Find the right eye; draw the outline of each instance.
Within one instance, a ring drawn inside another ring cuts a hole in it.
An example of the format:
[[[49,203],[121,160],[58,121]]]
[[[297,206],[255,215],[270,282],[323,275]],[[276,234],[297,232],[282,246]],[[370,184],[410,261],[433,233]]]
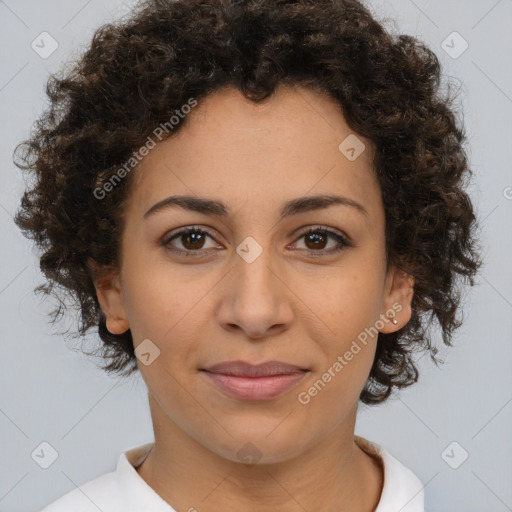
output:
[[[163,240],[162,244],[171,252],[187,257],[196,257],[205,255],[204,247],[205,240],[208,238],[215,240],[211,234],[207,230],[194,226],[189,226],[172,233]],[[181,244],[182,248],[178,248],[172,243],[175,239]]]

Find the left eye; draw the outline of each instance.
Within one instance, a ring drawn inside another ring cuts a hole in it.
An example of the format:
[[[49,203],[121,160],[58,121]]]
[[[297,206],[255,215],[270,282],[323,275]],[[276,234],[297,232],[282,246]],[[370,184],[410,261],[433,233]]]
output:
[[[215,241],[214,237],[206,230],[195,227],[188,227],[177,232],[163,241],[163,245],[170,251],[188,257],[194,257],[203,255],[204,245],[207,238]],[[306,246],[304,250],[320,255],[338,252],[346,247],[352,246],[345,237],[336,232],[324,227],[314,227],[300,234],[297,240],[304,238],[304,242]],[[331,239],[335,240],[334,248],[326,249],[327,241]],[[182,248],[177,247],[171,243],[176,239],[181,243]]]
[[[304,238],[306,249],[312,252],[320,255],[337,252],[346,247],[350,247],[351,245],[345,237],[336,232],[324,227],[316,227],[308,230],[300,235],[298,239]],[[329,249],[325,249],[328,238],[336,240],[337,244],[334,244],[334,248]]]

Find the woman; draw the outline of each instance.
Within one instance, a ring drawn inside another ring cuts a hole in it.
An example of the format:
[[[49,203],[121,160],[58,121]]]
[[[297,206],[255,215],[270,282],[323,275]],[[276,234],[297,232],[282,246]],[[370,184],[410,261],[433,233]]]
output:
[[[142,3],[129,19],[99,28],[88,50],[68,75],[49,80],[50,108],[25,148],[20,165],[38,178],[24,196],[15,222],[42,247],[41,267],[49,281],[41,289],[50,294],[56,283],[74,295],[82,313],[81,333],[98,326],[106,371],[127,375],[139,369],[147,386],[156,442],[122,452],[116,470],[87,483],[44,508],[45,512],[80,510],[220,511],[424,511],[422,482],[383,447],[354,434],[358,403],[382,404],[394,390],[414,384],[419,376],[412,357],[421,349],[436,354],[426,330],[435,315],[447,345],[459,323],[458,277],[472,281],[481,263],[474,238],[475,215],[462,181],[470,174],[463,145],[463,129],[456,124],[450,101],[439,94],[440,66],[435,54],[411,36],[389,34],[357,0],[247,1],[155,0]]]

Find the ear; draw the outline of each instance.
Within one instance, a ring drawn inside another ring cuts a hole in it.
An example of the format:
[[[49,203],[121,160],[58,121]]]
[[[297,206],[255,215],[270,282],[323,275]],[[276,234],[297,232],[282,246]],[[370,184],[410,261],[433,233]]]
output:
[[[113,334],[122,334],[129,329],[129,325],[126,314],[118,269],[113,266],[100,265],[90,257],[87,262],[92,277],[99,303],[106,317],[106,326],[109,332]]]
[[[386,277],[385,290],[383,304],[383,310],[380,317],[384,319],[384,327],[378,331],[384,333],[389,333],[397,331],[407,324],[412,315],[412,310],[411,305],[414,292],[414,280],[411,275],[391,264]],[[393,318],[396,318],[397,324],[393,323]]]

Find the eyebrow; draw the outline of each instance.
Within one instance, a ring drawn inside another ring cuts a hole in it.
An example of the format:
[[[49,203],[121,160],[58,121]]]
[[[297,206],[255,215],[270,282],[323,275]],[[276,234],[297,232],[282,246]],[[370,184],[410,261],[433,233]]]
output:
[[[180,195],[182,196],[170,196],[154,204],[150,209],[146,211],[143,217],[145,219],[170,207],[176,206],[186,210],[192,211],[211,216],[216,216],[224,218],[230,215],[230,208],[220,201],[192,196]],[[298,198],[285,202],[281,210],[280,215],[281,220],[287,217],[314,210],[324,209],[333,205],[342,205],[352,207],[368,218],[368,212],[364,206],[354,200],[344,196],[338,195],[325,195],[306,196]]]

